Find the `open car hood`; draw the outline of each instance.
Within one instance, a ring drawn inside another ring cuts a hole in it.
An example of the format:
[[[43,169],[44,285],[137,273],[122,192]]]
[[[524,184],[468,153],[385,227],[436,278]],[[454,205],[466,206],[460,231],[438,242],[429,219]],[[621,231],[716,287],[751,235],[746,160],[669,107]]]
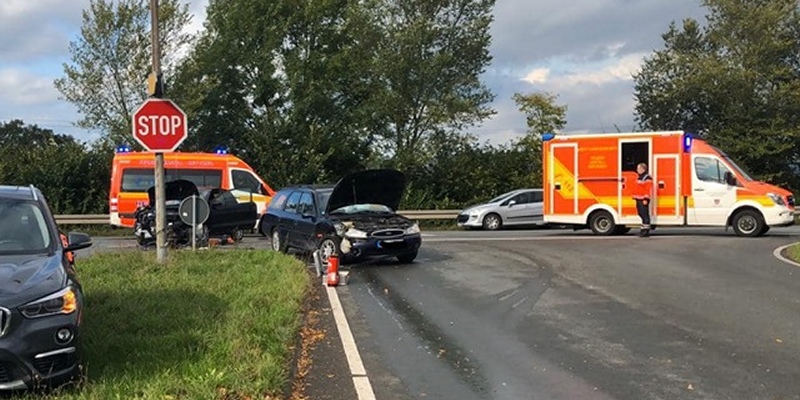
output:
[[[193,182],[186,180],[173,180],[165,183],[165,201],[182,200],[193,195],[198,195],[198,190],[196,186]],[[155,186],[148,188],[148,200],[150,205],[155,205]]]
[[[331,193],[326,209],[326,215],[339,208],[357,204],[378,204],[386,206],[397,212],[405,187],[405,175],[397,170],[380,169],[378,170],[366,170],[347,175],[338,182]]]

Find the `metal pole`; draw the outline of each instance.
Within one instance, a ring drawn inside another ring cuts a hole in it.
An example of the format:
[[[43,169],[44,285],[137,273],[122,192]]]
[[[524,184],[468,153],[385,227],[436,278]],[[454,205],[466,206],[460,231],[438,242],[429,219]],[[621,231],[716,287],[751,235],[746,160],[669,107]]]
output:
[[[197,213],[196,212],[197,196],[192,195],[192,199],[193,203],[192,212],[192,247],[193,251],[196,250],[196,236],[197,230],[196,217]]]
[[[166,213],[165,196],[164,157],[162,152],[156,152],[155,157],[155,175],[156,213],[156,231],[157,253],[157,262],[162,264],[167,262],[167,250],[165,241]],[[158,17],[158,0],[150,0],[151,16],[151,29],[152,59],[153,73],[158,81],[160,74],[160,51],[159,40]]]

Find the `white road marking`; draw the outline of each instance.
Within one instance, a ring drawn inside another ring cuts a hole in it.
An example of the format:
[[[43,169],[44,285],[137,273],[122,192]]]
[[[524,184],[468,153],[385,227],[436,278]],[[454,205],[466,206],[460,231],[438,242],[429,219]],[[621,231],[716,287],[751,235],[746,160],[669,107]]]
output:
[[[349,366],[353,381],[359,400],[375,400],[375,396],[352,334],[337,293],[335,287],[326,287],[326,291],[330,302],[333,314]]]
[[[774,250],[773,255],[779,260],[796,267],[800,267],[800,263],[795,262],[785,257],[781,254],[785,249],[793,246],[799,243],[800,243],[799,241],[798,243],[794,243],[779,247]]]

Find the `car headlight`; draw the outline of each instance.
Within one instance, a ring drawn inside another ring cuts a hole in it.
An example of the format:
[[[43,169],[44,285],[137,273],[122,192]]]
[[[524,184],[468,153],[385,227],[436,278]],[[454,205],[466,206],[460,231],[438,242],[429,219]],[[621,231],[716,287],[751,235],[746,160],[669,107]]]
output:
[[[346,232],[346,236],[351,238],[358,239],[366,239],[368,234],[364,231],[358,230],[360,229],[351,228]]]
[[[77,310],[77,295],[72,287],[68,287],[43,298],[34,301],[24,305],[19,308],[20,312],[27,318],[36,318],[60,314],[68,315]]]
[[[767,196],[777,205],[781,206],[785,206],[786,204],[782,196],[779,195],[774,193],[768,193]]]
[[[407,235],[414,234],[419,234],[420,232],[419,224],[415,223],[413,225],[405,230],[405,234]]]

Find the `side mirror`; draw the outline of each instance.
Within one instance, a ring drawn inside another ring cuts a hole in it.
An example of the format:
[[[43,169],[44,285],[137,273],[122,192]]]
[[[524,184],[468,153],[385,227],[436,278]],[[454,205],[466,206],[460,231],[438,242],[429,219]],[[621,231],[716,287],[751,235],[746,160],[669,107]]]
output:
[[[68,235],[68,246],[65,247],[63,251],[68,252],[84,249],[89,247],[93,244],[91,239],[89,235],[83,233],[75,232],[70,232]]]
[[[726,171],[724,174],[724,179],[726,183],[730,186],[737,186],[737,181],[735,177],[730,171]]]
[[[514,200],[512,200],[508,203],[508,207],[512,207],[518,203]]]

